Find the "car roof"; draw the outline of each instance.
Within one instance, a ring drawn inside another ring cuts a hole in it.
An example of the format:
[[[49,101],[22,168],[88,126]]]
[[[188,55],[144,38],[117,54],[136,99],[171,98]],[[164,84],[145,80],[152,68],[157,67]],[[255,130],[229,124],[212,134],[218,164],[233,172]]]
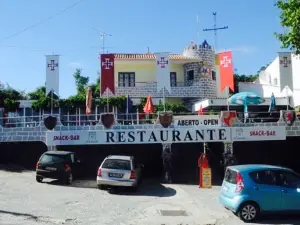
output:
[[[248,172],[252,171],[268,169],[277,169],[293,171],[291,169],[284,167],[271,165],[263,164],[246,164],[248,165],[243,165],[229,166],[228,168],[236,171],[243,172],[248,171]]]
[[[72,153],[74,152],[66,151],[49,151],[45,152],[45,154],[58,155],[67,155]]]
[[[105,158],[109,159],[113,159],[126,160],[130,160],[134,157],[132,156],[118,155],[111,155]]]

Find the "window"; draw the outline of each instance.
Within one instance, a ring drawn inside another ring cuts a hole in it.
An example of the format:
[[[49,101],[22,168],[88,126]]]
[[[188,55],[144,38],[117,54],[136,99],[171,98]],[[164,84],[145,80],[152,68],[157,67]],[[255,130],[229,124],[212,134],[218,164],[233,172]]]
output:
[[[274,85],[278,85],[278,81],[277,78],[274,78]]]
[[[42,163],[62,163],[66,161],[66,156],[64,155],[58,155],[46,154],[41,158],[40,163],[44,164]]]
[[[119,72],[118,77],[119,83],[119,87],[135,87],[135,73],[133,72]]]
[[[225,181],[230,183],[235,184],[237,183],[237,172],[233,170],[227,169],[225,173],[224,179]]]
[[[131,170],[131,164],[129,160],[113,159],[108,159],[103,163],[102,168],[109,169],[116,169],[127,170]]]
[[[190,72],[189,70],[187,74],[188,76],[187,77],[188,81],[193,81],[194,79],[194,70],[190,70]]]
[[[171,87],[176,87],[177,85],[177,79],[176,72],[171,72],[170,75],[170,83]]]
[[[213,71],[212,70],[211,75],[212,80],[216,80],[216,73],[217,72]]]
[[[277,185],[276,172],[277,171],[268,170],[264,170],[262,171],[258,171],[252,172],[249,174],[251,178],[255,183],[265,185]]]
[[[194,80],[194,70],[191,70],[187,72],[187,81],[188,85],[192,85]]]
[[[291,188],[298,188],[300,184],[300,177],[297,175],[293,173],[285,171],[280,171],[279,176],[280,176],[281,184],[286,187]]]

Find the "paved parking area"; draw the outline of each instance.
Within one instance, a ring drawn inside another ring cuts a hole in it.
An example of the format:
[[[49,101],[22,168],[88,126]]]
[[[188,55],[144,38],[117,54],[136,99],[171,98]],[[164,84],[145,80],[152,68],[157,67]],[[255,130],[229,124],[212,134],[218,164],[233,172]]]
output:
[[[95,181],[91,180],[84,180],[76,181],[70,186],[65,186],[50,180],[40,184],[35,181],[35,173],[30,171],[15,172],[0,170],[0,225],[34,225],[38,224],[42,225],[63,224],[69,225],[73,224],[98,225],[151,225],[191,225],[226,224],[227,225],[244,224],[231,213],[220,206],[217,199],[219,187],[215,187],[209,190],[204,190],[192,185],[178,185],[174,184],[162,185],[152,180],[146,180],[136,194],[125,190],[107,191],[101,191],[96,188]],[[281,222],[274,221],[264,221],[263,224],[300,224],[295,221],[282,220]]]

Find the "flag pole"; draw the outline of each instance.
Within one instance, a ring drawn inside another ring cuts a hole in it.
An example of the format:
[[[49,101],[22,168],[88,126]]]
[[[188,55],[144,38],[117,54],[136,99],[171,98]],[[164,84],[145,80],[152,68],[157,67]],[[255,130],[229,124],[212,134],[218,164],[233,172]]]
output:
[[[51,92],[51,116],[53,113],[53,89]]]
[[[108,95],[109,97],[108,90],[108,89],[106,89],[107,105],[107,112],[109,112],[109,102]]]
[[[165,85],[163,88],[163,101],[164,113],[166,111],[165,104]]]
[[[288,86],[285,86],[286,96],[286,110],[288,110],[289,109],[288,104]]]
[[[128,122],[128,118],[129,108],[128,110],[129,104],[129,95],[127,95],[126,108],[126,119]]]

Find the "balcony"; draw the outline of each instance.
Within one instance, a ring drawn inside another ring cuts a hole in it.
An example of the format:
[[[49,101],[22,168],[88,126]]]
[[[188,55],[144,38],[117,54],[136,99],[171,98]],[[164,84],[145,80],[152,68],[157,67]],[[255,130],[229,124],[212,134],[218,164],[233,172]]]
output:
[[[189,84],[185,82],[177,82],[176,85],[171,87],[171,92],[169,93],[166,89],[164,94],[162,90],[157,93],[156,82],[137,82],[131,86],[124,87],[122,82],[116,84],[115,96],[126,96],[128,95],[134,98],[146,97],[150,95],[154,98],[160,97],[160,99],[163,95],[168,98],[172,97],[177,98],[182,98],[186,97],[188,98],[190,97],[203,99],[204,98],[216,98],[216,82],[206,78],[203,78],[199,81],[193,82]],[[108,95],[111,96],[110,92]],[[104,92],[104,97],[106,94]]]

